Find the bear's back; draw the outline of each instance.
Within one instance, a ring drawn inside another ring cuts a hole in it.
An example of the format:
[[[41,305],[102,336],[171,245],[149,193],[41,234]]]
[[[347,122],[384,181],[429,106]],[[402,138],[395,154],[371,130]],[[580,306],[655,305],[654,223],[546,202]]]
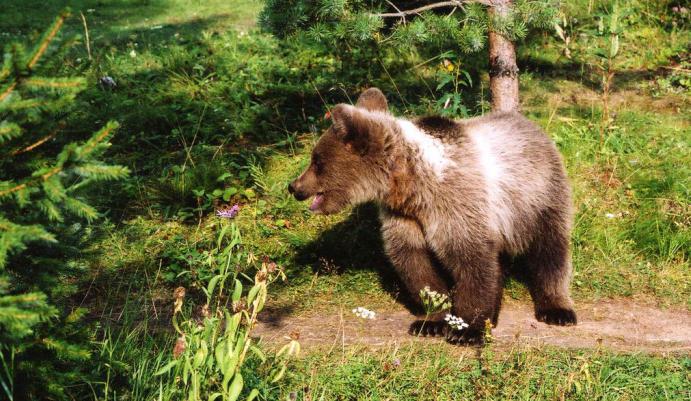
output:
[[[517,253],[526,247],[534,230],[530,223],[538,220],[538,216],[549,208],[570,208],[570,191],[561,159],[555,144],[540,128],[519,113],[492,113],[485,116],[453,122],[459,126],[456,134],[449,137],[454,143],[446,146],[456,146],[456,158],[472,158],[472,164],[483,178],[489,212],[490,226],[496,234],[502,236],[506,251]]]

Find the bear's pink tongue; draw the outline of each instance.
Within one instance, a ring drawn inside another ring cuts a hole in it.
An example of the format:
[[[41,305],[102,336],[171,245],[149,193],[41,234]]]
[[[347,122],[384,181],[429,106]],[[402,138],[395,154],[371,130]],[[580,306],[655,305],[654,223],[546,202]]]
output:
[[[321,194],[317,194],[313,199],[313,200],[309,208],[311,211],[315,211],[318,210],[321,205],[323,201],[323,195]]]

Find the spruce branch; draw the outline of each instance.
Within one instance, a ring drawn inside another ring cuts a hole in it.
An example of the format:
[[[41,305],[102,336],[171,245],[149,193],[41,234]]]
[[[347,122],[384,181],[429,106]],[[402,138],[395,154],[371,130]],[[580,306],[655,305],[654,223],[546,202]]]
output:
[[[30,178],[26,180],[22,183],[6,189],[0,191],[0,199],[17,192],[25,189],[36,184],[47,180],[53,176],[63,171],[64,167],[65,166],[59,165],[50,169],[44,173]]]
[[[495,0],[450,0],[426,5],[414,9],[401,11],[401,10],[394,6],[397,12],[391,13],[385,13],[373,14],[382,18],[404,18],[407,16],[420,14],[425,11],[428,11],[433,9],[451,7],[463,7],[464,4],[471,3],[477,3],[489,6],[494,6],[494,4],[499,2]]]
[[[27,64],[27,68],[32,69],[40,59],[43,55],[47,49],[50,43],[55,37],[61,28],[63,24],[65,19],[69,16],[69,11],[63,11],[56,19],[51,28],[45,35],[42,40],[37,47],[32,56]]]
[[[0,144],[15,138],[21,136],[22,132],[21,127],[15,123],[8,122],[4,121],[0,123]]]
[[[61,161],[51,168],[42,170],[36,173],[30,178],[21,183],[2,190],[0,190],[0,199],[29,187],[46,181],[55,175],[63,171],[67,168],[66,164],[71,159],[76,161],[83,160],[89,157],[95,150],[104,145],[104,141],[108,139],[112,134],[114,130],[118,128],[118,122],[110,121],[81,146],[76,148],[66,148],[59,157]]]
[[[34,77],[27,78],[22,81],[22,85],[31,89],[52,89],[56,90],[67,89],[73,89],[80,90],[85,87],[86,80],[80,77],[76,78],[56,78]]]
[[[103,141],[110,137],[113,133],[119,126],[118,122],[113,121],[109,121],[106,125],[93,135],[80,149],[80,157],[89,156],[98,146],[103,144]]]
[[[58,16],[53,24],[43,37],[30,59],[25,66],[30,70],[35,66],[48,48],[49,45],[55,37],[61,28],[65,20],[69,15],[69,11],[66,10]],[[4,88],[0,94],[0,102],[4,101],[14,90],[20,82],[20,76],[16,75],[13,81]],[[7,62],[5,62],[2,71],[2,80],[9,76],[12,70],[13,69],[17,70],[17,65],[12,66],[14,60],[11,59]],[[15,48],[15,57],[18,49]],[[7,53],[12,55],[12,52]]]
[[[70,295],[63,290],[55,291],[55,282],[76,276],[78,269],[72,257],[81,238],[79,220],[94,221],[100,214],[89,202],[91,193],[83,190],[90,184],[122,178],[130,172],[126,167],[106,164],[98,158],[106,150],[117,123],[110,122],[80,141],[72,141],[66,138],[49,146],[53,139],[64,135],[66,127],[64,115],[74,110],[77,94],[87,87],[84,77],[52,77],[53,69],[43,61],[60,58],[60,53],[52,50],[60,28],[64,26],[68,14],[64,13],[48,27],[31,51],[26,52],[21,44],[13,43],[5,47],[0,66],[0,342],[4,351],[14,352],[23,365],[14,365],[20,374],[36,380],[42,387],[54,386],[47,394],[65,396],[61,388],[73,381],[72,366],[79,367],[75,363],[89,358],[88,333],[77,322],[83,314],[78,308],[66,315],[67,308],[50,304]],[[25,396],[32,399],[56,399],[39,391]],[[67,375],[59,371],[69,363],[70,370]]]
[[[34,149],[53,138],[57,135],[57,132],[53,132],[41,138],[37,141],[23,148],[20,148],[15,150],[10,154],[13,156],[27,152],[28,152]]]
[[[0,94],[0,102],[1,102],[11,94],[17,85],[18,83],[15,81],[5,87]]]
[[[13,71],[14,59],[12,52],[11,53],[12,46],[7,46],[4,52],[5,54],[2,67],[0,69],[0,82],[4,81]]]

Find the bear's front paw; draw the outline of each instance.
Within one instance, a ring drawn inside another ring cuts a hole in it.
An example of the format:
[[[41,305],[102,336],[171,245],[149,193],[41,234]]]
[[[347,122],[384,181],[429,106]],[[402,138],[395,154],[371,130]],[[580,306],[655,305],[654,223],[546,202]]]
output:
[[[559,325],[564,326],[575,325],[577,321],[576,313],[572,309],[556,308],[551,309],[547,309],[536,312],[536,319],[547,324],[554,325]]]
[[[437,336],[441,336],[445,335],[448,328],[448,326],[446,322],[442,320],[417,320],[411,324],[409,330],[409,334],[416,336],[431,336],[429,337]]]
[[[451,344],[458,345],[479,345],[483,344],[484,338],[484,334],[483,330],[468,327],[461,330],[449,329],[446,334],[446,341]]]

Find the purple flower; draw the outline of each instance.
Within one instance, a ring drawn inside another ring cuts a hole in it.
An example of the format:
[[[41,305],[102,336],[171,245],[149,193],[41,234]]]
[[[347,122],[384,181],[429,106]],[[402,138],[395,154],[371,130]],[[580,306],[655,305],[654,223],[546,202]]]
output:
[[[225,208],[216,210],[216,216],[223,218],[226,218],[231,219],[235,217],[236,217],[239,212],[240,208],[238,204],[236,204],[229,208]]]

